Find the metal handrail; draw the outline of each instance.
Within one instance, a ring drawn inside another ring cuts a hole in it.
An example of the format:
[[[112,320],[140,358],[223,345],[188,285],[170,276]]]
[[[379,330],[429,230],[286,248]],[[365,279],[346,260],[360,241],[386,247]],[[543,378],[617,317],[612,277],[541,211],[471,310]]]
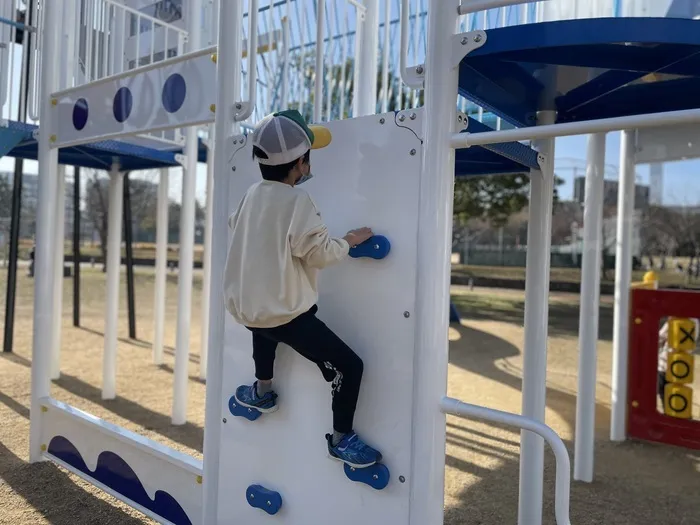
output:
[[[465,418],[474,418],[503,424],[536,433],[544,439],[550,446],[555,456],[556,466],[555,497],[555,517],[558,525],[571,525],[569,514],[570,508],[570,481],[571,477],[569,456],[565,445],[559,436],[548,426],[536,420],[519,415],[466,403],[447,397],[443,397],[440,403],[440,408],[443,413]]]

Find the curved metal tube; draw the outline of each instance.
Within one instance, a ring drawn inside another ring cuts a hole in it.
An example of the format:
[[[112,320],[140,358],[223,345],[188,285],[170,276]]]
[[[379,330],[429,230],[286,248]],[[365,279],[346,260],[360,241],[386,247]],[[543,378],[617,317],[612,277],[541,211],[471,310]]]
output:
[[[408,27],[410,14],[409,11],[409,0],[401,0],[400,21],[401,34],[399,55],[400,61],[400,73],[402,82],[409,87],[415,89],[423,89],[423,83],[418,81],[412,81],[409,76],[406,61],[407,63],[408,45]]]
[[[463,417],[470,417],[503,424],[534,432],[543,438],[550,446],[555,456],[556,464],[555,499],[555,512],[557,525],[571,525],[569,516],[570,498],[570,462],[568,452],[565,445],[559,436],[548,426],[538,421],[523,416],[488,408],[465,403],[449,397],[443,397],[440,403],[440,408],[443,413]]]
[[[242,112],[235,115],[235,121],[240,122],[247,120],[252,114],[255,108],[257,91],[257,70],[256,66],[258,50],[258,34],[257,30],[258,10],[258,0],[250,0],[249,17],[248,76],[248,97],[247,106],[242,106]]]

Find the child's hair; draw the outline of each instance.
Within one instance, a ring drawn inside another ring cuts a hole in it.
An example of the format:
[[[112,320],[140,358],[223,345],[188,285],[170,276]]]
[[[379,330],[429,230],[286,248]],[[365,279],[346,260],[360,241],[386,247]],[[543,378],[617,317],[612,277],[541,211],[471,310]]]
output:
[[[286,178],[297,163],[299,159],[296,159],[289,163],[278,165],[268,165],[259,163],[260,170],[264,180],[280,182]],[[255,157],[264,159],[268,158],[266,153],[256,146],[253,146],[253,159]],[[309,163],[310,159],[310,149],[302,157],[305,163]]]

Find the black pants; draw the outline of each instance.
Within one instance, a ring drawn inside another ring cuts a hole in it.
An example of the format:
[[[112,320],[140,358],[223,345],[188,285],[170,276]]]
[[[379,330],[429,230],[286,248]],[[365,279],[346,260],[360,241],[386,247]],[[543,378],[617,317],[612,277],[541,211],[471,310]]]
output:
[[[247,328],[253,333],[253,354],[256,378],[260,380],[273,380],[274,362],[277,347],[280,342],[286,344],[309,360],[317,364],[326,381],[332,382],[332,397],[333,427],[335,431],[345,433],[353,431],[353,423],[363,371],[363,363],[360,357],[350,348],[320,320],[316,317],[317,305],[285,325],[273,328]]]
[[[657,392],[662,403],[664,402],[665,385],[669,382],[666,380],[666,376],[664,372],[657,372]]]

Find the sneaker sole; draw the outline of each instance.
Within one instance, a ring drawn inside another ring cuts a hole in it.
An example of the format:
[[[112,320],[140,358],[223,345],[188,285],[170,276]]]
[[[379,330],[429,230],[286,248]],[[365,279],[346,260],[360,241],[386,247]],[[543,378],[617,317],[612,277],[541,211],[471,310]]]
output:
[[[361,464],[355,464],[337,457],[332,454],[329,451],[328,454],[327,454],[329,458],[348,465],[349,467],[359,469],[367,468],[376,465],[377,463],[376,461],[372,462],[372,463],[360,465]]]
[[[262,413],[272,413],[277,411],[279,407],[278,405],[274,405],[273,407],[269,408],[264,408],[249,404],[243,402],[239,400],[234,393],[234,397],[240,406],[244,406],[243,407],[257,410]]]

